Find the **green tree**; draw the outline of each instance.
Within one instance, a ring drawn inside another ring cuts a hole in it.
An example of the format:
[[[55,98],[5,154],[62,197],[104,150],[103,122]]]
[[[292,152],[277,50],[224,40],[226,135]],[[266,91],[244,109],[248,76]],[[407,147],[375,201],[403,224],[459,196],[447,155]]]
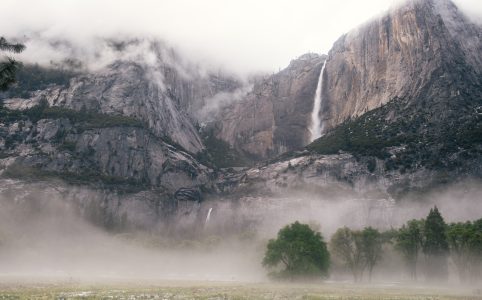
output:
[[[413,280],[417,280],[417,265],[419,254],[421,249],[423,236],[422,237],[423,227],[423,220],[416,220],[414,219],[409,221],[399,229],[395,238],[395,249],[401,253],[406,263],[409,270],[410,276]]]
[[[22,64],[10,57],[5,57],[0,63],[0,91],[4,91],[8,89],[8,87],[15,83],[15,74],[21,65]],[[0,51],[4,51],[9,52],[18,53],[22,52],[25,48],[25,46],[19,43],[15,44],[10,43],[4,38],[0,36]]]
[[[338,229],[332,237],[330,243],[331,250],[334,255],[343,261],[350,270],[354,278],[355,282],[361,281],[363,273],[365,266],[365,262],[363,256],[362,235],[360,231],[353,231],[346,227]]]
[[[362,252],[365,265],[368,270],[369,277],[369,281],[371,281],[373,269],[378,262],[381,258],[382,254],[382,249],[383,241],[382,234],[378,230],[371,227],[365,227],[363,231],[361,231],[361,238]]]
[[[472,281],[480,277],[480,272],[482,256],[482,219],[472,222],[469,221],[464,223],[453,223],[448,226],[447,231],[447,238],[451,257],[457,268],[459,275],[460,282]]]
[[[460,280],[463,281],[467,279],[467,275],[471,260],[471,254],[470,243],[472,232],[473,227],[471,222],[467,222],[465,223],[453,223],[448,226],[447,231],[447,238],[449,246],[451,257],[457,268],[459,275]]]
[[[472,262],[470,270],[470,275],[473,280],[482,278],[482,218],[473,222],[473,229],[471,237],[469,243],[470,250],[472,258]]]
[[[328,270],[330,263],[330,256],[323,238],[320,233],[312,230],[308,225],[297,222],[286,226],[279,231],[276,239],[271,239],[268,243],[266,252],[262,264],[268,268],[281,268],[280,272],[273,272],[270,274],[280,277],[287,277],[292,279],[296,277],[314,277],[325,276],[328,274]]]
[[[448,280],[448,266],[447,259],[449,248],[447,240],[446,231],[447,226],[436,205],[429,213],[424,224],[424,232],[423,251],[426,256],[427,268],[427,275],[429,280]]]

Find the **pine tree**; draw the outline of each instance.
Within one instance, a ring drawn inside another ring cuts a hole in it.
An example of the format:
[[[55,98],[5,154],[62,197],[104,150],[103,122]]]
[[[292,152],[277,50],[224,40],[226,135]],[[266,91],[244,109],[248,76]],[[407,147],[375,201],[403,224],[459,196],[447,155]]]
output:
[[[0,63],[0,91],[4,91],[8,89],[15,81],[15,75],[17,71],[21,65],[21,63],[10,57],[5,57]],[[4,51],[9,52],[18,53],[22,52],[26,47],[22,44],[12,44],[8,42],[4,37],[0,37],[0,51]]]
[[[417,280],[417,264],[423,236],[422,237],[424,220],[412,220],[407,222],[407,224],[402,226],[398,231],[396,236],[395,245],[395,249],[401,253],[406,263],[409,270],[411,279],[413,280]]]
[[[448,280],[448,266],[447,259],[449,247],[447,241],[446,230],[447,226],[436,205],[429,213],[424,224],[424,232],[423,251],[426,256],[427,268],[427,279],[432,280]]]
[[[466,222],[464,223],[453,223],[448,226],[447,232],[447,236],[450,249],[451,257],[457,268],[459,273],[459,278],[462,283],[468,279],[468,272],[470,268],[472,262],[471,260],[472,256],[470,244],[473,234],[473,226],[471,222]]]

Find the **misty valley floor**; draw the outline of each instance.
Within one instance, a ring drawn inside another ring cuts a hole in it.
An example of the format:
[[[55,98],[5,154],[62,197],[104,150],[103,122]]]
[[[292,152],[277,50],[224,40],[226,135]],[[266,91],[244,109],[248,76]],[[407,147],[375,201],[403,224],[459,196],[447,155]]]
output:
[[[357,299],[361,300],[368,299],[482,299],[482,289],[456,287],[452,286],[444,287],[427,287],[390,284],[356,285],[349,283],[292,284],[263,283],[187,282],[173,282],[169,281],[151,282],[95,284],[79,283],[60,283],[48,282],[36,283],[32,281],[26,282],[16,281],[18,282],[0,283],[0,299],[307,299]]]

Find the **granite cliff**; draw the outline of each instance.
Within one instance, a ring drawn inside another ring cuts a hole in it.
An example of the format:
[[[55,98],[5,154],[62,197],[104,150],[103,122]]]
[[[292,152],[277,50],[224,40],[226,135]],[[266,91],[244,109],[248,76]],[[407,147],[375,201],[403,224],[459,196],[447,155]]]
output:
[[[290,62],[288,67],[281,71],[256,82],[252,90],[242,99],[223,109],[215,123],[217,128],[216,135],[219,139],[226,141],[236,149],[250,156],[255,160],[263,159],[275,156],[287,151],[293,150],[307,144],[309,139],[309,125],[313,102],[314,92],[316,88],[320,71],[326,56],[320,56],[316,54],[306,54]]]
[[[458,75],[474,83],[481,74],[482,28],[470,22],[451,1],[420,0],[406,2],[382,16],[370,21],[340,37],[326,56],[318,58],[308,55],[301,57],[284,70],[264,80],[244,99],[224,113],[227,117],[221,121],[219,137],[239,149],[260,158],[270,158],[288,150],[299,149],[308,144],[309,114],[313,108],[313,100],[323,60],[327,59],[326,69],[323,74],[322,99],[320,114],[322,128],[325,133],[346,120],[354,118],[396,99],[403,99],[418,106],[427,99],[432,99],[435,106],[439,106],[442,101],[437,102],[437,98],[448,98],[462,94],[461,85],[465,79],[456,83],[452,82]]]
[[[326,131],[347,119],[359,116],[366,112],[383,105],[394,99],[403,98],[415,102],[421,101],[424,97],[423,93],[433,85],[434,81],[445,80],[450,74],[459,72],[460,67],[464,65],[470,66],[472,75],[480,74],[482,67],[481,54],[482,48],[482,28],[468,21],[451,1],[444,0],[434,1],[410,1],[395,9],[379,19],[369,22],[341,37],[329,52],[323,92],[324,99],[321,114]],[[445,90],[441,88],[437,93],[453,95],[459,93],[455,87],[452,91],[450,84]],[[432,97],[438,97],[435,93]]]

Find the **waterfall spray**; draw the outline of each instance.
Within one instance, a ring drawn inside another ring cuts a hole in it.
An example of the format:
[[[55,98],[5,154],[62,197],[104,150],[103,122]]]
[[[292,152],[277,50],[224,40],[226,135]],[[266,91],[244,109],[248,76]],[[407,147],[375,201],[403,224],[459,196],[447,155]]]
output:
[[[322,68],[320,72],[318,83],[315,95],[314,100],[313,110],[311,116],[310,138],[310,142],[312,142],[321,136],[322,127],[320,115],[320,111],[322,102],[322,94],[323,80],[323,76],[326,64],[328,59],[325,59]]]

